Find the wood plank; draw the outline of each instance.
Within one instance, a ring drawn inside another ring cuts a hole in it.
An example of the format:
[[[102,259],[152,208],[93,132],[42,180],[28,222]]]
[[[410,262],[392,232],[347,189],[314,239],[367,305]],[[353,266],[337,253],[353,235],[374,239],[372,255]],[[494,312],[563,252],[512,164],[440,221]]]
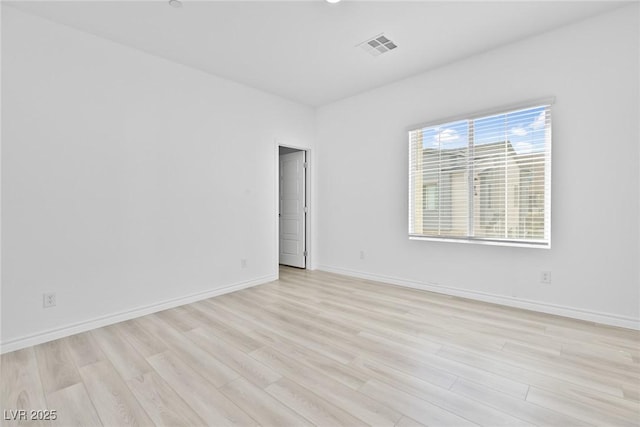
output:
[[[499,426],[534,425],[525,421],[512,416],[505,412],[497,410],[489,406],[434,385],[428,382],[396,370],[390,367],[368,360],[362,360],[354,366],[368,373],[370,377],[394,388],[410,394],[479,425]]]
[[[408,417],[404,416],[398,422],[395,427],[425,427],[424,424],[419,423],[416,421]]]
[[[293,326],[294,325],[305,329],[308,334],[328,335],[349,338],[357,334],[360,330],[351,326],[324,319],[321,322],[315,321],[308,311],[297,307],[287,302],[283,302],[276,304],[270,304],[259,296],[252,295],[252,297],[234,295],[233,297],[237,299],[242,303],[264,313],[267,316],[275,321]]]
[[[378,355],[368,353],[365,357],[373,359],[410,375],[444,388],[448,388],[457,380],[457,375],[435,367],[429,363],[417,360],[414,358],[402,356],[399,352],[389,355],[383,355],[382,352]]]
[[[113,325],[107,327],[96,329],[90,332],[92,336],[108,359],[123,379],[127,380],[144,374],[153,370],[144,359],[126,339],[119,332],[117,325]]]
[[[81,378],[70,354],[62,339],[53,341],[38,345],[34,348],[40,371],[40,375],[45,395],[80,382]]]
[[[496,375],[485,370],[444,358],[437,353],[423,352],[412,347],[397,344],[388,339],[367,333],[366,336],[384,346],[387,350],[392,349],[391,355],[396,354],[402,354],[408,357],[382,357],[378,354],[373,353],[367,358],[379,361],[414,376],[447,389],[454,383],[458,376],[473,380],[491,384],[495,387],[504,390],[510,390],[515,394],[525,395],[528,388],[526,384],[520,383],[500,375]]]
[[[527,401],[552,410],[577,418],[583,421],[601,425],[610,423],[619,426],[628,427],[640,425],[640,413],[630,415],[626,412],[618,411],[614,412],[610,411],[603,411],[592,405],[587,405],[565,396],[545,390],[539,389],[532,386],[527,396]]]
[[[57,417],[54,423],[56,425],[85,427],[102,425],[101,421],[85,388],[81,382],[48,394],[46,398],[51,408],[55,408]]]
[[[612,396],[622,397],[622,390],[618,387],[606,387],[598,383],[594,389],[589,388],[595,383],[587,379],[581,377],[578,383],[570,381],[561,369],[555,373],[561,377],[551,375],[544,370],[540,371],[536,363],[530,363],[520,360],[516,360],[504,354],[496,353],[479,353],[459,348],[445,347],[437,354],[443,357],[483,369],[511,379],[521,381],[522,384],[527,384],[549,389],[566,389],[570,388],[587,390],[595,390],[603,395],[608,394]],[[473,381],[473,378],[466,378]]]
[[[220,391],[247,413],[261,425],[269,427],[302,426],[312,426],[310,422],[290,409],[262,390],[243,378],[240,378],[220,388]]]
[[[146,357],[166,351],[168,348],[164,342],[146,330],[144,328],[140,323],[135,320],[131,320],[114,325],[117,330],[136,350],[142,357]]]
[[[233,426],[256,426],[258,423],[225,396],[212,384],[176,356],[170,351],[162,353],[154,355],[148,358],[149,362],[163,379],[176,391],[189,406],[195,410],[207,425],[213,425],[222,427]]]
[[[259,307],[251,305],[247,306],[244,302],[227,298],[227,307],[234,309],[238,311],[243,311],[252,313],[252,320],[255,324],[269,329],[269,331],[291,341],[296,342],[312,350],[329,357],[339,362],[347,363],[355,357],[351,352],[335,346],[329,345],[326,341],[325,337],[314,334],[307,333],[305,328],[280,319],[274,318],[268,315],[263,315],[259,319],[254,316]]]
[[[197,327],[203,326],[203,324],[192,316],[188,308],[184,306],[181,306],[155,313],[156,316],[181,332],[185,332]]]
[[[371,379],[359,390],[363,393],[378,401],[387,405],[399,412],[427,425],[450,426],[474,426],[477,425],[464,418],[421,399],[397,389],[375,379]]]
[[[290,379],[322,396],[326,400],[338,407],[343,409],[368,424],[379,426],[393,426],[401,418],[402,414],[371,398],[338,382],[327,377],[322,373],[311,367],[297,362],[294,358],[288,357],[275,349],[265,347],[251,353],[251,356],[261,361]]]
[[[274,397],[316,425],[323,426],[369,426],[367,424],[349,414],[345,411],[331,404],[314,393],[309,390],[286,378],[282,378],[276,382],[269,385],[265,390]]]
[[[350,387],[357,391],[369,378],[363,375],[349,366],[337,363],[332,359],[321,354],[311,351],[303,346],[274,334],[270,334],[256,329],[253,334],[257,339],[261,340],[263,344],[279,350],[282,353],[302,364],[312,367],[324,375]]]
[[[630,354],[634,357],[640,356],[640,332],[626,329],[609,327],[603,328],[604,325],[597,325],[593,323],[581,322],[577,321],[570,326],[566,326],[562,324],[548,324],[544,331],[546,335],[560,339],[566,339],[592,343],[600,345],[617,347]],[[608,330],[609,334],[603,332]]]
[[[152,425],[153,423],[118,373],[107,360],[80,367],[80,373],[90,398],[103,424],[113,426],[141,426]]]
[[[56,409],[47,405],[41,381],[34,347],[27,348],[4,354],[0,356],[1,364],[0,369],[1,397],[0,406],[3,411],[37,410]],[[47,421],[40,422],[31,420],[24,420],[4,420],[6,426],[29,425],[48,426],[52,424]]]
[[[66,346],[77,367],[81,367],[90,364],[105,360],[105,356],[98,345],[93,338],[90,332],[82,333],[63,338],[62,340]]]
[[[156,426],[187,426],[204,425],[204,421],[174,392],[156,372],[150,372],[141,376],[125,381],[137,400],[146,411]]]
[[[606,364],[614,363],[619,366],[623,366],[628,367],[636,371],[640,369],[640,365],[634,361],[632,354],[614,346],[608,346],[585,342],[565,342],[562,346],[561,353],[568,355],[595,361],[599,363]]]
[[[215,330],[216,335],[243,351],[248,353],[262,346],[261,345],[249,336],[253,329],[244,327],[244,322],[238,325],[233,325],[233,320],[221,313],[209,304],[206,304],[202,303],[196,303],[191,306],[193,312],[199,313],[209,320],[204,327]],[[218,327],[213,327],[212,322]]]
[[[460,379],[450,388],[452,392],[471,398],[502,411],[509,413],[518,418],[536,425],[551,426],[575,426],[594,425],[570,416],[539,406],[527,401],[471,381]]]
[[[588,358],[582,357],[578,358],[564,354],[555,354],[523,345],[512,343],[506,343],[502,351],[517,355],[535,363],[542,362],[544,367],[554,367],[551,369],[559,369],[578,377],[584,377],[597,382],[606,386],[619,387],[626,385],[634,385],[638,383],[629,375],[632,368],[619,368],[614,364],[609,364],[603,365],[599,363],[591,363]]]
[[[639,385],[635,387],[623,386],[623,397],[626,399],[635,403],[640,403],[640,383]]]
[[[198,309],[203,311],[205,310],[211,315],[216,317],[220,321],[228,325],[230,325],[237,330],[245,334],[249,334],[254,328],[253,323],[244,318],[241,313],[238,313],[227,309],[224,305],[224,295],[217,297],[203,300],[198,303]]]
[[[145,329],[161,339],[167,346],[171,350],[186,363],[198,370],[198,372],[217,387],[239,378],[240,374],[235,371],[220,361],[210,353],[202,349],[180,332],[158,317],[154,315],[150,315],[137,320]]]
[[[212,354],[223,363],[240,374],[244,378],[250,381],[259,387],[263,388],[280,379],[282,376],[263,364],[218,338],[211,331],[207,331],[202,328],[197,328],[185,333],[189,338],[202,348]]]

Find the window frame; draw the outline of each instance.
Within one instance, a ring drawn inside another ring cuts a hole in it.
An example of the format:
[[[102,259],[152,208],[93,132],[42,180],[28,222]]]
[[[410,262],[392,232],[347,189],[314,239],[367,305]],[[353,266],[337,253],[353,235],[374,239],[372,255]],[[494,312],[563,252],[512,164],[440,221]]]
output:
[[[547,238],[539,241],[526,240],[508,237],[501,238],[493,237],[474,237],[473,215],[478,206],[473,206],[472,200],[474,191],[472,187],[467,189],[471,205],[467,207],[468,215],[466,219],[468,226],[466,236],[434,236],[412,233],[412,221],[415,214],[414,197],[412,183],[412,162],[414,158],[413,149],[412,133],[422,129],[462,121],[471,121],[495,115],[508,114],[519,110],[532,109],[538,107],[548,106],[551,113],[551,108],[555,102],[555,97],[546,97],[507,105],[471,113],[452,116],[415,125],[407,128],[408,140],[408,176],[409,180],[408,191],[408,235],[410,240],[416,240],[464,243],[545,249],[551,249],[552,212],[551,207],[552,179],[552,156],[553,136],[545,145],[545,161],[544,168],[545,176],[544,209],[543,214],[544,220],[543,235]],[[548,131],[552,131],[552,119],[551,114],[548,118]],[[473,171],[473,167],[467,166],[466,173]],[[518,187],[518,194],[523,190]]]

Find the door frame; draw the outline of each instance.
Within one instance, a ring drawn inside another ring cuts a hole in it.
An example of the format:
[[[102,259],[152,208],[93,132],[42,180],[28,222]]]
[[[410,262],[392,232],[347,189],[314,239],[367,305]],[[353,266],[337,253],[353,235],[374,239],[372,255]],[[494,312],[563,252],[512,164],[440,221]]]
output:
[[[279,155],[280,147],[304,151],[307,165],[305,169],[305,195],[307,210],[305,217],[305,248],[307,255],[305,262],[305,269],[309,270],[313,268],[312,258],[313,254],[312,247],[312,228],[313,206],[312,179],[312,154],[310,148],[276,139],[274,145],[274,192],[275,194],[273,214],[275,228],[274,245],[274,260],[275,276],[279,278],[279,255],[280,225],[279,215],[280,191],[279,185],[280,171],[280,162]]]

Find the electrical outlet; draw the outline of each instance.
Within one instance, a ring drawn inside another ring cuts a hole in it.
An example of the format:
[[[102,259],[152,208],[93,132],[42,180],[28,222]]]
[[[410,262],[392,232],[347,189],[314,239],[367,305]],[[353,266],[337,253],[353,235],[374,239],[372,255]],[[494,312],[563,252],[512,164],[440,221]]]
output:
[[[360,259],[363,260],[365,259],[365,255],[364,251],[361,250],[360,253]]]
[[[542,271],[541,274],[540,282],[544,284],[550,284],[551,282],[551,272],[549,271]]]
[[[247,267],[247,261],[248,260],[244,259],[239,260],[241,261],[241,268],[243,268],[243,269]]]
[[[47,308],[51,307],[56,306],[56,294],[54,293],[47,293],[43,294],[43,308]]]

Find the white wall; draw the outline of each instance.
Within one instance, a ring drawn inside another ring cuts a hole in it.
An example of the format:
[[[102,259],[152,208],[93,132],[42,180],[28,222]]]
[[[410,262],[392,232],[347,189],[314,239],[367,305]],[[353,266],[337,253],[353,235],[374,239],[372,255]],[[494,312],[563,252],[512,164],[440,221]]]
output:
[[[634,5],[562,29],[535,37],[320,108],[317,121],[319,261],[320,268],[541,310],[638,328],[639,310],[639,156],[639,61],[638,6]],[[414,124],[553,95],[557,97],[553,110],[552,250],[547,250],[407,240],[407,129]],[[552,270],[552,285],[540,285],[540,271]],[[365,260],[360,259],[360,250],[365,251]]]
[[[212,292],[234,284],[247,285],[276,277],[275,140],[311,148],[315,127],[313,110],[270,95],[17,11],[3,4],[2,29],[2,207],[2,341],[4,351],[140,313],[151,306],[195,294]],[[42,309],[42,293],[57,293],[57,308]],[[248,259],[248,268],[241,269],[240,258]]]

